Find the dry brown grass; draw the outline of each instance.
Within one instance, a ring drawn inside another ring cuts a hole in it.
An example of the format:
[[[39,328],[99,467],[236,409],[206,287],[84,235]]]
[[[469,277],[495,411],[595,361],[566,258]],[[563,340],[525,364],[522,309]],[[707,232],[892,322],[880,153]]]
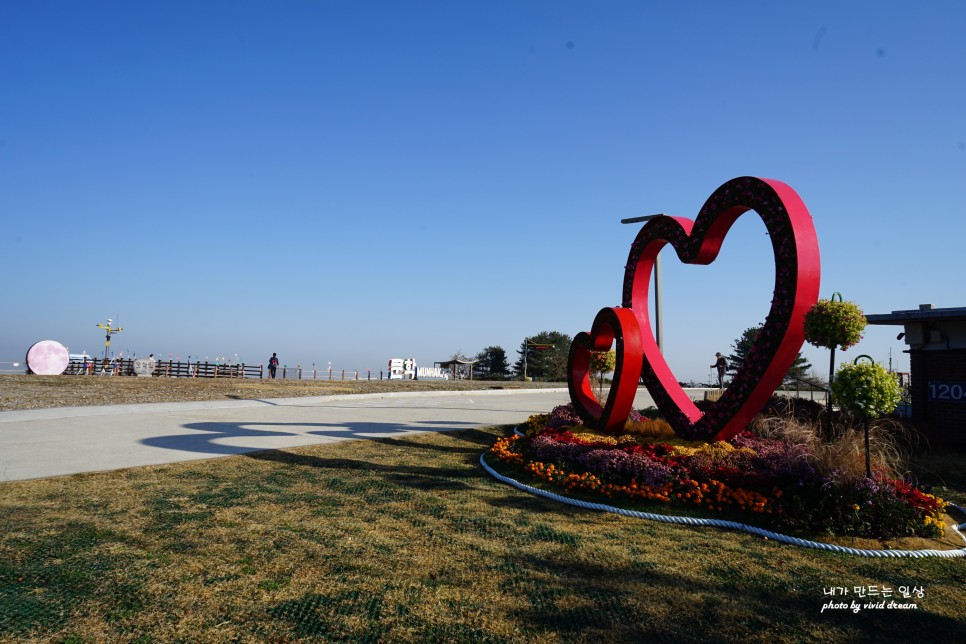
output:
[[[833,440],[824,440],[821,421],[810,422],[797,418],[790,413],[783,416],[757,417],[751,427],[752,431],[766,437],[782,438],[795,444],[807,447],[815,465],[822,473],[848,479],[866,477],[865,431],[861,424],[845,424],[840,420],[836,425]],[[874,473],[891,478],[901,478],[909,472],[909,459],[915,444],[914,434],[906,425],[890,419],[879,419],[869,423],[869,445],[870,461]]]
[[[0,484],[0,642],[205,641],[591,642],[606,641],[913,641],[924,635],[951,641],[965,640],[966,568],[960,559],[862,559],[785,546],[742,533],[668,525],[581,510],[524,494],[485,475],[477,459],[507,427],[315,446],[213,460]],[[0,377],[5,404],[42,406],[240,397],[266,398],[364,392],[353,383],[175,381],[102,378],[95,382],[14,376],[16,383]],[[821,611],[829,587],[873,586],[924,588],[917,610]],[[929,461],[944,482],[962,483],[944,472],[960,470],[954,461]],[[882,547],[879,543],[851,542],[853,547]]]
[[[961,611],[966,602],[966,568],[961,560],[863,559],[795,548],[741,533],[662,524],[573,508],[524,494],[485,475],[477,458],[507,428],[439,433],[275,451],[213,460],[0,485],[0,642],[192,641],[595,642],[606,641],[913,641],[923,636],[961,642],[966,635]],[[925,593],[916,610],[821,611],[828,587],[919,586]]]
[[[0,411],[53,407],[237,399],[261,399],[406,391],[432,391],[471,390],[491,388],[532,388],[565,387],[566,383],[542,383],[511,381],[469,381],[335,380],[296,380],[114,377],[82,376],[32,376],[0,374]]]

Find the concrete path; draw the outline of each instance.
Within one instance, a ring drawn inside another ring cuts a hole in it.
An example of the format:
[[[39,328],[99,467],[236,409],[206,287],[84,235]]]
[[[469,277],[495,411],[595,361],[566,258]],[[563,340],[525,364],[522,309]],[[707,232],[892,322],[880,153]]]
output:
[[[0,412],[0,481],[22,480],[176,462],[348,440],[385,437],[430,431],[441,431],[524,422],[530,414],[549,412],[554,406],[570,402],[567,388],[552,389],[488,390],[465,392],[406,392],[259,400],[236,400],[62,408]],[[645,388],[638,389],[634,408],[641,409],[655,404]],[[706,389],[685,389],[691,399],[702,399]]]
[[[0,481],[21,480],[225,456],[260,450],[289,448],[352,439],[361,439],[523,422],[530,414],[547,412],[557,405],[570,401],[566,388],[542,390],[490,390],[470,392],[433,392],[330,396],[252,401],[219,401],[62,408],[0,412]]]

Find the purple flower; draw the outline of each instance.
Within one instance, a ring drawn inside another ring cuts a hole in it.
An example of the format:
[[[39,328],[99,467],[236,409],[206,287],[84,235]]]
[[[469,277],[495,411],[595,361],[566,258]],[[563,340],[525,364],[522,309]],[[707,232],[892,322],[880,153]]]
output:
[[[571,403],[558,406],[551,411],[546,424],[547,428],[557,428],[579,426],[584,424]]]
[[[639,484],[654,488],[662,486],[674,477],[674,470],[670,467],[656,461],[644,454],[630,453],[621,449],[592,449],[585,453],[578,462],[590,472],[598,476],[606,478],[631,479],[636,480]]]

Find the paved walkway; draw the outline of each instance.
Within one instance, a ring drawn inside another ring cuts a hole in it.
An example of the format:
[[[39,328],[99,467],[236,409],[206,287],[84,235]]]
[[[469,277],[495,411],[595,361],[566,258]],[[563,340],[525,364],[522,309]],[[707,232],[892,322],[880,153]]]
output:
[[[569,400],[566,388],[545,390],[491,390],[471,392],[433,392],[330,396],[249,401],[218,401],[63,408],[0,412],[0,481],[20,480],[183,461],[355,439],[383,437],[430,431],[442,431],[521,422],[534,413],[543,413]]]
[[[549,412],[553,407],[570,401],[567,388],[535,390],[486,390],[467,392],[408,392],[257,400],[239,400],[60,408],[0,412],[0,481],[21,480],[227,456],[268,449],[280,449],[355,439],[377,438],[430,431],[443,431],[523,422],[530,414]],[[634,406],[641,408],[653,404],[646,390],[640,389]]]
[[[21,480],[193,460],[354,439],[375,438],[430,431],[440,431],[523,422],[530,414],[549,412],[554,406],[570,402],[567,388],[550,389],[494,389],[466,392],[405,392],[260,400],[236,400],[61,408],[0,412],[0,481]],[[645,388],[638,389],[634,407],[641,409],[655,404]],[[704,389],[685,389],[694,400],[703,397]]]

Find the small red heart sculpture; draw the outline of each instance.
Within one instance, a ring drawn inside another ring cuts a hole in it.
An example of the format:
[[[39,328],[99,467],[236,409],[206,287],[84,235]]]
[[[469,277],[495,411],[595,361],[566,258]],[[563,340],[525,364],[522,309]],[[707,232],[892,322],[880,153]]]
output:
[[[572,402],[576,410],[585,424],[611,432],[622,430],[633,405],[642,368],[643,354],[641,342],[641,329],[633,312],[626,308],[604,308],[596,316],[590,333],[582,332],[578,333],[571,344],[568,361],[568,385]],[[609,351],[613,342],[615,346],[616,362],[611,388],[603,409],[594,395],[590,381],[590,353]]]
[[[641,375],[657,406],[678,435],[688,438],[726,440],[741,432],[781,383],[804,343],[804,315],[817,301],[819,291],[820,263],[817,239],[811,216],[797,193],[781,181],[741,176],[725,183],[710,196],[694,221],[686,218],[659,216],[646,223],[632,244],[625,271],[622,305],[632,310],[640,326],[644,359]],[[748,210],[755,210],[762,219],[771,238],[775,262],[775,285],[771,308],[762,329],[730,385],[703,416],[675,379],[655,341],[649,318],[648,301],[650,279],[657,253],[667,244],[671,244],[682,263],[709,264],[716,258],[724,238],[737,218]]]

